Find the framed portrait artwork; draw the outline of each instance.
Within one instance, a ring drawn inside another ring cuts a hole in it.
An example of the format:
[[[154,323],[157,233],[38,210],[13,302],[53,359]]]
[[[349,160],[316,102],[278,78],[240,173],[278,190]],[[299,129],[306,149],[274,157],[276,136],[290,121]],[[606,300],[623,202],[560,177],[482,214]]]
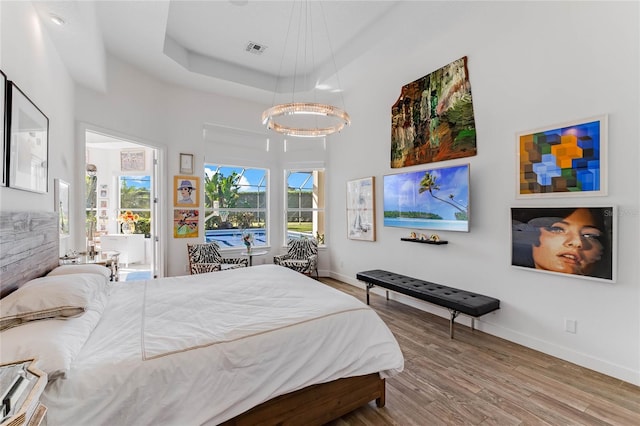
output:
[[[610,282],[616,282],[616,238],[617,230],[615,206],[594,207],[570,206],[572,207],[533,207],[511,208],[512,266],[531,269],[536,271]]]
[[[592,196],[607,195],[606,167],[607,151],[607,116],[603,115],[519,133],[516,140],[517,152],[517,198]]]
[[[56,211],[58,215],[59,228],[59,234],[62,239],[70,236],[69,221],[70,204],[69,202],[70,184],[60,179],[56,178],[54,181],[54,211]]]
[[[193,174],[194,169],[193,160],[193,156],[194,155],[190,154],[181,153],[180,156],[180,173],[183,174]]]
[[[179,175],[174,177],[174,206],[179,207],[199,207],[200,178],[192,176],[187,176]]]
[[[121,171],[125,172],[134,171],[145,171],[146,167],[145,158],[145,149],[127,149],[120,151],[121,167]]]
[[[100,190],[99,195],[101,198],[105,198],[108,197],[108,185],[105,184],[101,184],[100,187],[99,192]]]
[[[49,121],[46,115],[13,83],[9,82],[7,86],[7,103],[9,109],[7,113],[7,129],[8,143],[6,149],[8,150],[9,164],[8,186],[18,189],[41,193],[48,193],[48,133]]]
[[[174,209],[174,238],[197,238],[199,234],[198,230],[199,226],[199,213],[197,209]]]
[[[0,164],[0,169],[1,173],[0,178],[0,185],[5,187],[6,183],[6,171],[5,167],[6,163],[5,152],[5,132],[6,120],[5,112],[6,98],[6,93],[7,79],[5,74],[0,70]]]
[[[347,182],[347,209],[348,237],[350,239],[368,241],[375,241],[376,236],[375,221],[375,177],[364,178],[353,180]]]

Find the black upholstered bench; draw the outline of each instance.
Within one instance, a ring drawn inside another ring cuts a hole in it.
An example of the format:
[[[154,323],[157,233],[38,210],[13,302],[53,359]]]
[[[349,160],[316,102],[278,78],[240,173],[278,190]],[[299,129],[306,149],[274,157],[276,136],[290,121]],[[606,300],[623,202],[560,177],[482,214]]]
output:
[[[472,317],[471,328],[474,329],[474,319],[500,308],[500,300],[491,297],[425,281],[394,273],[382,270],[371,270],[357,273],[357,279],[366,283],[366,290],[367,306],[369,302],[369,292],[375,285],[386,289],[388,298],[388,290],[400,293],[447,308],[450,313],[450,338],[454,337],[454,320],[461,313]]]

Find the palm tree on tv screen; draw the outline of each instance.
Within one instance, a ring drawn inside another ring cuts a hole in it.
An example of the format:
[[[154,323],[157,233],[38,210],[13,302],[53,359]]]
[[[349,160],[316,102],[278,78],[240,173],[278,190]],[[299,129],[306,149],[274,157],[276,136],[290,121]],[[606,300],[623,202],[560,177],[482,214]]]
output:
[[[453,194],[449,194],[449,200],[438,197],[433,193],[440,190],[440,185],[436,182],[437,178],[429,172],[425,172],[425,175],[420,182],[419,194],[422,194],[423,192],[427,192],[435,199],[450,205],[461,212],[456,214],[456,218],[459,220],[467,220],[467,211],[465,206],[461,207],[453,200],[454,196]]]

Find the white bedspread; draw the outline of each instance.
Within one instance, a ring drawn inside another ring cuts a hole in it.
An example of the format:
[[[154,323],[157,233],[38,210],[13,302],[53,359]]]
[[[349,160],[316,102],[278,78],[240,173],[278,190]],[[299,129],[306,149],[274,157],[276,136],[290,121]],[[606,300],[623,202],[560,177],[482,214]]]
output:
[[[354,298],[291,270],[273,265],[261,265],[252,267],[200,275],[116,284],[100,322],[73,364],[67,379],[55,381],[48,386],[41,400],[49,409],[47,416],[49,425],[175,425],[218,424],[274,397],[317,383],[376,372],[387,378],[403,370],[403,358],[395,338],[374,311]]]

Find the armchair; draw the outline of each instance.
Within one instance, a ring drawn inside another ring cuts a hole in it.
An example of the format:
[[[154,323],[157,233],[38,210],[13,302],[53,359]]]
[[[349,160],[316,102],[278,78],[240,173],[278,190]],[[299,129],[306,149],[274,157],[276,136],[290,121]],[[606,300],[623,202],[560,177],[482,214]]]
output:
[[[302,238],[300,239],[290,239],[288,243],[288,250],[286,254],[278,255],[274,256],[274,264],[284,266],[310,276],[314,270],[316,274],[316,278],[318,278],[317,260],[318,252],[317,243],[315,239],[311,238]]]
[[[189,261],[189,270],[190,274],[196,274],[244,267],[248,267],[248,259],[244,258],[228,258],[222,257],[219,251],[219,245],[215,242],[200,244],[187,244],[188,257]]]

